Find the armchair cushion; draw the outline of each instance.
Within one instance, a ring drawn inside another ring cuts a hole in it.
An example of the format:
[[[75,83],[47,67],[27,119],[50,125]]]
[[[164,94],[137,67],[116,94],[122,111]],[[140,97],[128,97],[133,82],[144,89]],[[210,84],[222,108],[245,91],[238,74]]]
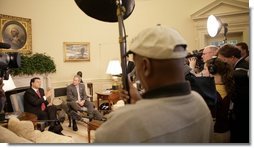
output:
[[[15,133],[8,129],[4,127],[0,126],[0,132],[1,130],[0,135],[0,143],[32,143],[32,142],[26,139],[15,134]]]
[[[34,126],[32,122],[30,121],[21,121],[17,118],[15,117],[13,117],[9,119],[8,125],[8,129],[12,131],[17,134],[17,135],[25,138],[33,142],[37,141],[36,140],[37,134],[39,133],[35,132],[34,131]]]
[[[21,121],[18,119],[14,117],[10,119],[8,123],[8,128],[13,132],[19,136],[23,137],[33,142],[38,143],[69,143],[73,142],[73,139],[69,137],[56,134],[52,132],[46,131],[42,132],[38,130],[34,130],[34,127],[32,122],[30,121]]]

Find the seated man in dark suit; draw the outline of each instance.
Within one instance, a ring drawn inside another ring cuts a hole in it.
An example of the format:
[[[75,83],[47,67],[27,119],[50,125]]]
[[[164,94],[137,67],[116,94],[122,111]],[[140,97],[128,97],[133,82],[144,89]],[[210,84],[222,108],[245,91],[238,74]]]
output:
[[[57,108],[53,105],[47,101],[47,97],[50,97],[51,95],[51,91],[46,92],[46,94],[45,94],[43,89],[39,87],[41,87],[41,82],[40,78],[36,77],[35,77],[31,79],[30,84],[30,88],[26,90],[25,94],[24,95],[24,110],[25,112],[29,112],[37,115],[39,121],[40,120],[50,120],[49,125],[49,131],[51,131],[58,134],[63,134],[61,132],[63,129],[60,124],[60,123],[57,119],[57,114],[56,116],[57,110]]]
[[[94,105],[88,99],[88,97],[85,90],[85,85],[82,83],[80,83],[81,78],[79,75],[75,75],[73,79],[73,83],[68,86],[67,87],[67,103],[70,109],[70,110],[78,112],[76,111],[84,112],[83,107],[85,107],[87,108],[88,116],[89,119],[104,120],[103,116],[102,115],[99,111],[94,109]],[[72,119],[73,123],[73,130],[76,131],[78,130],[75,119]]]

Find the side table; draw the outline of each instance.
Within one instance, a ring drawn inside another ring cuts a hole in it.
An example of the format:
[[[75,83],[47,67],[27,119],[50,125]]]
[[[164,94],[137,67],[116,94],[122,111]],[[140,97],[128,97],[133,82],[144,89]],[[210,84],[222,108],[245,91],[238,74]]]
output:
[[[112,109],[111,106],[117,102],[119,99],[120,101],[120,96],[119,91],[111,91],[107,92],[96,92],[97,96],[97,107],[100,112],[104,112],[102,113],[105,114],[110,113]],[[100,107],[100,100],[107,100],[107,101],[109,104],[109,109],[107,110],[100,110],[99,105]]]
[[[100,107],[100,100],[108,100],[109,96],[111,93],[112,92],[96,92],[97,96],[97,107],[100,112],[99,105]]]

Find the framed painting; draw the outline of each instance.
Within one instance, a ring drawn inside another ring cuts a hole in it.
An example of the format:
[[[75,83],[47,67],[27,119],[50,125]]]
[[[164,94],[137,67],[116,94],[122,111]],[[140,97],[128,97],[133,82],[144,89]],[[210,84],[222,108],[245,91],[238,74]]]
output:
[[[66,42],[62,43],[64,44],[64,60],[65,62],[74,61],[90,61],[90,43],[88,42]]]
[[[31,25],[31,19],[13,16],[6,15],[0,14],[0,33],[1,31],[0,38],[0,42],[6,43],[10,45],[11,46],[10,49],[0,49],[8,52],[20,52],[26,54],[31,54],[32,52],[32,35],[31,30],[32,32]]]

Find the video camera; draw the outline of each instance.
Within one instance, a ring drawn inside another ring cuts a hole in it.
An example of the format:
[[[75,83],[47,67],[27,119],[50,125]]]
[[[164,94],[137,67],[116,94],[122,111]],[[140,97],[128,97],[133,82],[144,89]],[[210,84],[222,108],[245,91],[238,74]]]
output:
[[[190,58],[195,57],[196,59],[196,68],[198,68],[201,72],[203,70],[204,64],[202,56],[203,50],[204,49],[199,49],[201,50],[193,50],[192,53],[187,55],[186,57],[187,59]]]
[[[0,50],[0,78],[4,78],[2,79],[7,80],[9,79],[9,76],[10,68],[19,68],[21,64],[21,58],[18,52],[4,52],[4,53]],[[8,49],[11,47],[10,44],[0,42],[0,49]]]

